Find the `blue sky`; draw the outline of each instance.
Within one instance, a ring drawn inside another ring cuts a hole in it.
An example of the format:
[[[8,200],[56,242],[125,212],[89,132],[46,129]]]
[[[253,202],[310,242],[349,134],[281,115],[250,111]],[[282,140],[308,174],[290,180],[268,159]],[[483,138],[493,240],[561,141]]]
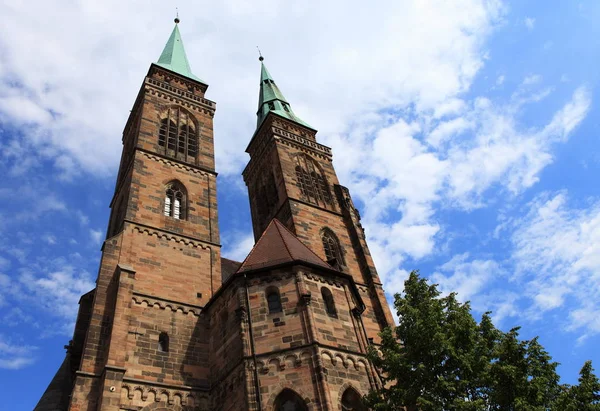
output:
[[[178,1],[182,22],[180,28],[193,71],[210,84],[207,97],[217,102],[215,125],[220,221],[224,256],[242,259],[253,244],[246,192],[240,174],[248,156],[242,151],[254,131],[259,72],[255,45],[260,45],[271,73],[299,116],[319,130],[319,141],[332,147],[337,174],[360,208],[372,252],[388,293],[399,292],[409,270],[418,269],[447,292],[458,291],[461,299],[471,301],[476,315],[492,309],[497,326],[505,330],[522,324],[525,339],[537,335],[558,363],[563,382],[574,382],[585,359],[592,359],[599,368],[600,320],[600,169],[599,114],[600,4],[596,1],[405,0],[379,1],[376,8],[357,1],[304,2],[300,4],[270,0],[247,2],[232,0],[199,6],[196,2]],[[8,410],[31,410],[62,360],[71,335],[79,296],[93,288],[120,154],[120,134],[149,64],[157,59],[172,29],[173,6],[150,0],[143,9],[124,2],[21,2],[10,0],[0,4],[0,236],[0,393]]]

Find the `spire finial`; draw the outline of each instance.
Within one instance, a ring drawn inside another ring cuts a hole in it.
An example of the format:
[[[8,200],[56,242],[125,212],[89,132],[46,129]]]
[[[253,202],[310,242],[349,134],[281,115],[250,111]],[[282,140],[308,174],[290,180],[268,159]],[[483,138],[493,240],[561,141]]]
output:
[[[180,21],[178,13],[178,9],[176,6],[176,18],[174,20],[175,24],[178,24]]]
[[[256,46],[259,53],[259,61],[261,61],[261,63],[264,59],[258,46]]]

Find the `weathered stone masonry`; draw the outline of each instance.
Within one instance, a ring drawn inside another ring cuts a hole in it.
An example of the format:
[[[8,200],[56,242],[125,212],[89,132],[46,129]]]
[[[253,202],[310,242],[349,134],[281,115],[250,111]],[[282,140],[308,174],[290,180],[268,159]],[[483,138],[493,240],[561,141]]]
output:
[[[256,244],[243,263],[221,258],[217,206],[213,124],[216,104],[205,97],[208,86],[191,73],[177,25],[158,62],[150,66],[123,132],[123,151],[95,289],[82,296],[72,342],[68,345],[66,359],[39,402],[36,411],[265,410],[364,410],[357,398],[380,384],[378,376],[366,357],[368,346],[378,342],[378,332],[393,321],[368,248],[358,213],[346,188],[340,185],[333,166],[331,149],[318,143],[315,130],[297,117],[262,62],[257,128],[247,148],[251,158],[242,175],[247,184]]]

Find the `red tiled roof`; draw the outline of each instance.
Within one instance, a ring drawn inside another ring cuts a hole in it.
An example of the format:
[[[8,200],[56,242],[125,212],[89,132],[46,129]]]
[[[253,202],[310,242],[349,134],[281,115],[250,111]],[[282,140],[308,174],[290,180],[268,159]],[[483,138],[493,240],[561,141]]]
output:
[[[333,268],[325,262],[305,245],[277,219],[273,219],[269,225],[265,230],[237,272],[241,272],[277,265],[284,263],[296,261],[302,261],[328,268]]]

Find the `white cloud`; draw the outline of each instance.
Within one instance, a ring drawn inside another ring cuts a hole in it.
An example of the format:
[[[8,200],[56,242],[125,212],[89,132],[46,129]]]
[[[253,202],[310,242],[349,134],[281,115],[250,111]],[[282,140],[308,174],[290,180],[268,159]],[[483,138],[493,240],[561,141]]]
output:
[[[97,245],[98,243],[99,245],[102,241],[103,236],[104,232],[102,230],[98,230],[90,229],[89,232],[92,242]]]
[[[253,234],[243,233],[236,232],[223,240],[223,250],[222,255],[227,258],[231,259],[235,261],[243,261],[251,250],[255,243]]]
[[[470,300],[493,281],[498,278],[504,276],[504,271],[495,260],[482,260],[478,259],[467,261],[470,258],[468,253],[458,255],[454,256],[451,260],[439,267],[439,271],[434,273],[431,277],[432,282],[439,284],[439,289],[444,293],[456,292],[458,299],[464,302]]]
[[[532,85],[540,83],[542,80],[542,76],[538,74],[533,74],[524,78],[523,83],[523,85],[527,86],[528,85]]]
[[[351,182],[352,193],[365,204],[363,220],[374,256],[387,289],[397,269],[408,257],[417,260],[428,256],[437,250],[437,239],[443,227],[436,221],[435,209],[438,204],[468,210],[485,206],[487,201],[494,201],[488,196],[491,187],[496,187],[500,196],[517,195],[536,183],[542,169],[552,162],[554,144],[564,142],[585,117],[591,104],[589,91],[583,86],[575,90],[571,99],[553,115],[547,124],[538,128],[521,128],[517,119],[522,106],[540,101],[535,86],[541,79],[528,79],[527,90],[520,88],[508,104],[500,105],[482,97],[469,101],[458,117],[449,117],[436,122],[425,113],[410,123],[398,118],[393,124],[375,131],[372,140],[350,134],[344,144],[339,143],[337,152],[349,150],[348,158],[360,151],[362,168],[357,168],[356,163],[349,161],[336,162],[336,166]],[[422,142],[431,140],[441,144],[426,145]],[[363,125],[364,130],[371,132],[371,128]],[[356,146],[356,140],[363,145]]]
[[[504,82],[505,81],[505,77],[504,75],[500,75],[496,80],[496,84],[497,86],[501,86]]]
[[[526,217],[513,223],[516,229],[512,237],[514,247],[513,256],[517,270],[515,279],[525,286],[532,303],[530,314],[535,317],[546,311],[561,308],[568,314],[567,329],[581,331],[585,336],[600,333],[600,248],[600,203],[592,204],[588,207],[580,209],[568,208],[566,191],[551,195],[540,195],[531,203]]]
[[[273,74],[286,94],[291,96],[296,112],[326,133],[341,131],[346,123],[367,107],[372,110],[414,102],[421,108],[434,107],[469,87],[471,80],[481,66],[480,45],[503,14],[501,0],[419,1],[384,1],[374,8],[358,1],[349,3],[339,0],[323,4],[314,0],[291,8],[280,3],[260,2],[249,8],[239,2],[210,3],[197,12],[198,6],[189,0],[178,5],[183,12],[181,29],[193,70],[211,84],[207,97],[220,103],[215,122],[218,169],[223,174],[237,174],[247,158],[238,148],[245,145],[252,134],[257,91],[258,66],[254,46],[260,44]],[[152,0],[143,10],[130,3],[111,1],[100,4],[89,1],[73,4],[66,2],[3,3],[1,7],[0,46],[5,50],[0,85],[0,116],[9,123],[29,128],[22,138],[48,148],[56,160],[56,167],[73,176],[73,168],[106,174],[115,169],[120,151],[119,135],[148,64],[157,58],[169,34],[171,5]],[[274,26],[286,28],[286,36],[272,36]],[[319,14],[311,14],[311,30],[305,30],[307,14],[318,8]],[[69,21],[70,29],[65,31],[60,24],[47,24],[51,21]],[[310,68],[310,87],[306,87],[306,68]],[[294,48],[289,47],[288,36],[294,36]]]
[[[53,245],[56,244],[56,238],[55,236],[50,234],[45,234],[47,235],[43,236],[43,240],[47,242],[49,245]]]
[[[531,31],[534,29],[536,20],[535,18],[528,17],[524,19],[524,23],[528,30]]]
[[[0,257],[0,270],[4,270],[10,267],[11,263],[8,259],[1,256]]]
[[[19,297],[37,305],[51,313],[56,317],[66,321],[70,325],[74,322],[78,307],[78,303],[80,296],[94,288],[94,284],[89,273],[68,264],[62,259],[58,259],[42,270],[33,266],[22,270],[18,279],[20,287],[23,291],[23,295]]]
[[[0,368],[5,369],[10,369],[15,370],[20,369],[35,362],[36,360],[34,353],[38,348],[34,346],[15,344],[11,343],[10,340],[1,335],[0,336]]]

